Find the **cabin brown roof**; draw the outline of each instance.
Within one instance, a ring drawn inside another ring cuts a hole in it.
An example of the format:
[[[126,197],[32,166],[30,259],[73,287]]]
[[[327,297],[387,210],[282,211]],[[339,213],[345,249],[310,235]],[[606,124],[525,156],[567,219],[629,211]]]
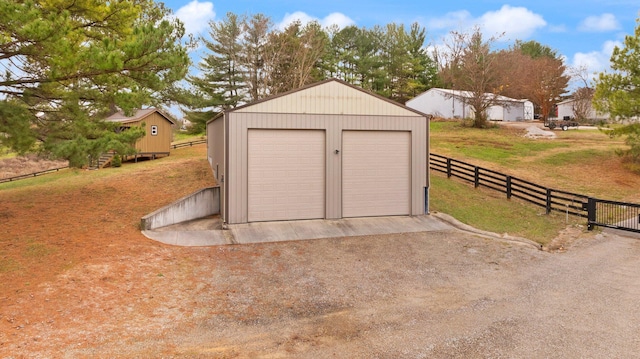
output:
[[[135,122],[139,121],[145,118],[154,112],[158,112],[162,116],[168,121],[173,124],[176,124],[173,120],[157,109],[155,108],[149,108],[147,109],[140,109],[136,110],[132,116],[126,116],[123,111],[119,111],[106,118],[105,121],[110,122],[126,123]]]

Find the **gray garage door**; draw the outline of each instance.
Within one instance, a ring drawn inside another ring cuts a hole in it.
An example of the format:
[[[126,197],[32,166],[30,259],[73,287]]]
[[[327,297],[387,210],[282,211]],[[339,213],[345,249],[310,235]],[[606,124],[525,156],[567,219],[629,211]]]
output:
[[[249,129],[248,134],[248,222],[303,219],[314,219],[325,218],[325,132],[318,130],[279,130]]]
[[[410,132],[383,131],[343,131],[343,138],[342,190],[343,210],[343,217],[385,216],[390,215],[410,215],[410,208],[411,136]]]

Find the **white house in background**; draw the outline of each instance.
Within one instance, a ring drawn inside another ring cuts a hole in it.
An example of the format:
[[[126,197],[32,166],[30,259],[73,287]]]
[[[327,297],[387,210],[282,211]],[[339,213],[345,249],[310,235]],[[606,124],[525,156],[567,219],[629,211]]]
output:
[[[468,99],[472,97],[472,93],[468,91],[455,90],[438,88],[432,88],[425,92],[406,102],[406,106],[408,107],[436,117],[449,118],[468,118],[473,117],[474,113],[469,103]],[[514,121],[533,120],[533,102],[526,100],[515,99],[503,96],[487,93],[486,96],[497,96],[499,103],[487,109],[488,119],[498,121]]]
[[[577,101],[585,101],[584,105],[588,108],[586,112],[586,118],[590,120],[608,120],[610,116],[608,113],[601,113],[595,110],[592,106],[590,101],[586,100],[567,99],[567,100],[557,103],[557,117],[561,119],[566,118],[564,117],[574,118],[576,117],[575,112],[576,108],[580,106],[580,103]]]

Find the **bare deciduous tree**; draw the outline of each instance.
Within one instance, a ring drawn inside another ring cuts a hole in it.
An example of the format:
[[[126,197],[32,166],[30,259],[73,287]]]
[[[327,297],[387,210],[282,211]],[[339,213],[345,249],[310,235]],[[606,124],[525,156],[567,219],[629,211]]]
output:
[[[569,79],[566,73],[566,69],[561,58],[555,56],[553,50],[533,42],[516,42],[516,46],[508,50],[500,51],[497,55],[501,64],[500,81],[503,87],[503,94],[510,97],[531,100],[539,109],[540,113],[544,119],[548,118],[554,105],[566,91]]]
[[[562,95],[566,93],[569,77],[565,75],[565,67],[560,59],[554,59],[546,57],[536,59],[532,61],[535,68],[531,75],[532,87],[532,95],[530,98],[534,103],[538,105],[540,109],[540,113],[544,120],[548,118],[554,105],[560,100]]]
[[[580,122],[586,122],[592,115],[593,109],[591,104],[593,96],[594,89],[587,87],[581,87],[576,90],[573,94],[573,100],[572,109],[576,120]]]
[[[440,65],[442,79],[452,88],[468,92],[466,100],[474,113],[473,127],[483,128],[487,127],[488,121],[487,110],[494,105],[505,105],[499,96],[503,90],[499,75],[500,67],[495,54],[491,52],[491,44],[496,41],[498,37],[492,37],[485,42],[479,28],[477,26],[472,33],[451,32],[449,40],[445,42],[445,49],[435,56]]]
[[[327,36],[317,22],[313,22],[303,25],[298,21],[292,23],[279,33],[275,31],[269,34],[269,39],[265,53],[265,68],[269,94],[273,95],[301,87],[314,81],[313,74],[317,64],[326,50],[325,46],[328,40]]]

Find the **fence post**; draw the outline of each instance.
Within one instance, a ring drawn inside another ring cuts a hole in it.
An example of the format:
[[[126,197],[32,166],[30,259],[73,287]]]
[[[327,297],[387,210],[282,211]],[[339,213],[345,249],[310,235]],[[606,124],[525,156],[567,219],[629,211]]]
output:
[[[588,224],[587,229],[592,231],[595,226],[596,220],[596,200],[593,198],[589,197],[588,199],[587,208],[587,214]]]
[[[507,199],[510,199],[512,194],[512,190],[511,186],[512,184],[512,180],[511,176],[507,176],[506,179],[506,189]]]
[[[451,158],[447,158],[447,177],[450,178],[451,176]]]
[[[479,187],[480,178],[479,171],[479,167],[477,166],[475,166],[474,171],[474,187],[477,188]]]
[[[551,189],[547,189],[546,192],[546,213],[547,215],[550,214],[551,210]]]

